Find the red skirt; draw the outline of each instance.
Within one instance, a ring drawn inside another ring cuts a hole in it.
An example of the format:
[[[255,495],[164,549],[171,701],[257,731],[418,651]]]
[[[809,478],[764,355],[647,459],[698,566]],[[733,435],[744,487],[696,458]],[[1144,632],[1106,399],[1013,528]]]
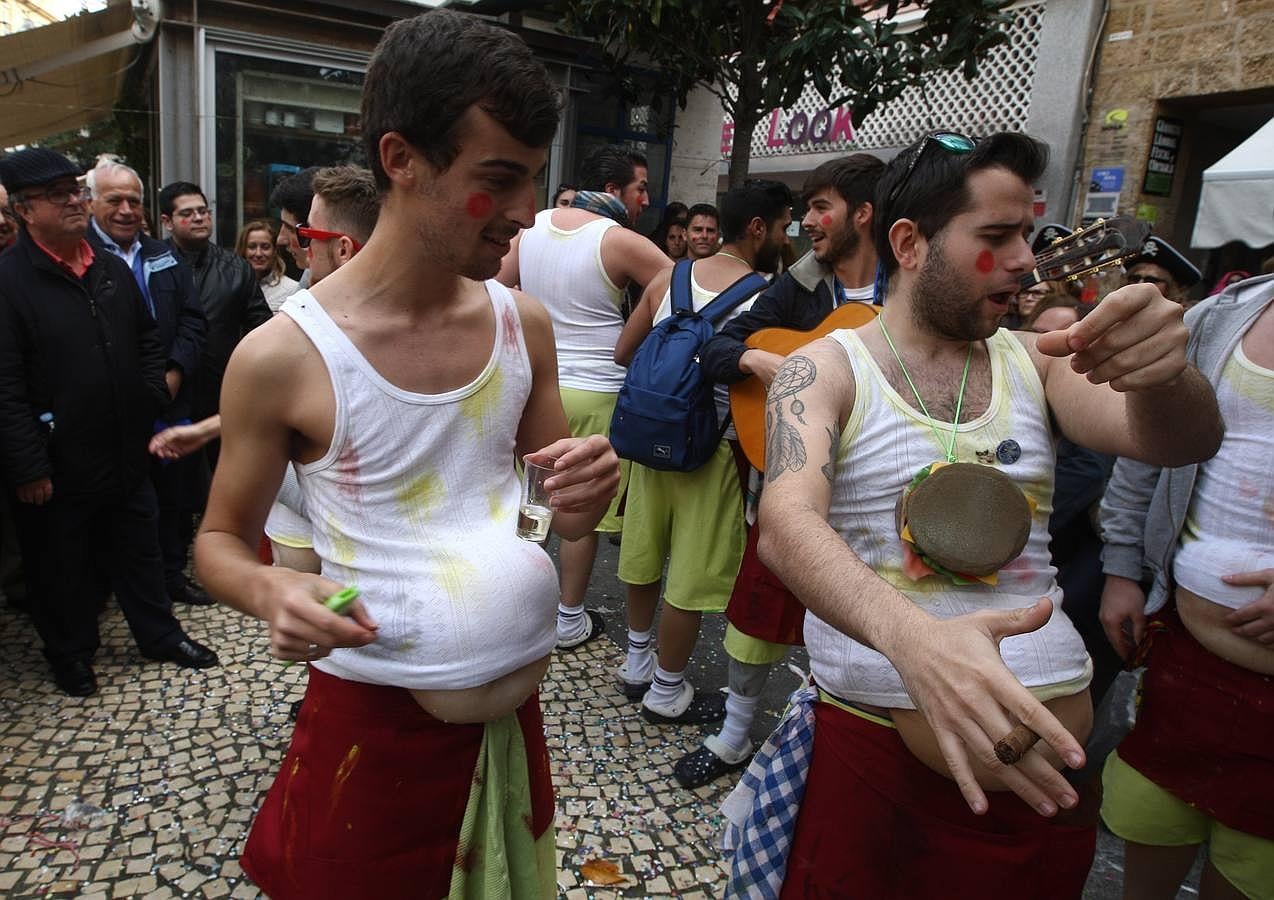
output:
[[[485,728],[483,724],[446,724],[425,713],[407,690],[338,679],[310,667],[307,691],[284,763],[254,822],[240,864],[261,891],[275,900],[374,897],[384,900],[445,897],[449,891],[461,828]],[[531,830],[537,838],[553,823],[554,801],[538,696],[534,694],[517,712],[527,752],[532,798]]]
[[[1135,726],[1118,747],[1119,756],[1152,782],[1234,830],[1274,840],[1274,679],[1225,661],[1201,646],[1180,620],[1174,608],[1167,608],[1152,619],[1164,627],[1154,633]]]
[[[1034,900],[1073,900],[1080,897],[1096,850],[1096,797],[1084,798],[1079,809],[1050,820],[1039,815],[1011,793],[992,793],[989,812],[979,817],[970,811],[955,783],[929,769],[909,752],[895,729],[879,725],[826,703],[817,704],[814,749],[781,897],[785,900],[813,900],[817,898],[861,898],[911,900],[946,898],[1028,897]]]
[[[776,575],[761,562],[757,553],[759,526],[754,525],[748,529],[747,542],[741,564],[726,611],[727,620],[744,634],[774,643],[802,646],[805,608]]]

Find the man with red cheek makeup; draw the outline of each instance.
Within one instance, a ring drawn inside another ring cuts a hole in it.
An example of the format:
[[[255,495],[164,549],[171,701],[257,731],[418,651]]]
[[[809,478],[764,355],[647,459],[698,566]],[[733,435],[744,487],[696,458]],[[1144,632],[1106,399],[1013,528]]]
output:
[[[814,685],[795,694],[789,711],[725,805],[734,885],[762,880],[784,899],[843,895],[847,888],[876,899],[984,894],[989,871],[1004,895],[1067,900],[1081,895],[1096,845],[1095,805],[1079,795],[1058,770],[1081,767],[1093,717],[1087,689],[1093,670],[1082,640],[1064,613],[1049,556],[1047,529],[1054,477],[1053,424],[1083,446],[1172,466],[1207,459],[1221,442],[1222,426],[1211,387],[1187,360],[1181,308],[1143,284],[1122,288],[1070,329],[1038,335],[998,327],[1022,275],[1031,268],[1032,184],[1046,168],[1045,146],[1024,135],[1003,133],[980,140],[942,131],[925,136],[892,160],[878,186],[875,236],[887,283],[882,314],[861,328],[840,330],[787,356],[769,387],[765,489],[760,504],[760,556],[808,608],[804,630]]]

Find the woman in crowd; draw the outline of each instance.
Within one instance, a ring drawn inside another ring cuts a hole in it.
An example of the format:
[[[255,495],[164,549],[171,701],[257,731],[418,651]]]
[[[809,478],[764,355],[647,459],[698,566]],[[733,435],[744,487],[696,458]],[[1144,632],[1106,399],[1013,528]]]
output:
[[[675,261],[685,258],[687,253],[686,230],[688,215],[688,208],[683,202],[671,201],[665,208],[659,224],[651,236],[651,240],[670,258]]]
[[[284,260],[277,254],[275,241],[278,229],[268,220],[255,220],[245,224],[239,233],[236,246],[236,253],[248,261],[258,279],[268,305],[272,312],[277,312],[286,298],[298,289],[299,283],[286,275]]]

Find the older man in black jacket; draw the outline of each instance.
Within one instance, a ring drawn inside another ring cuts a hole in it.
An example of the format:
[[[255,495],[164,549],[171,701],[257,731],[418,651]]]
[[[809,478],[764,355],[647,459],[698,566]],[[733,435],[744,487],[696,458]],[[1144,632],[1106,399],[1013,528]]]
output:
[[[205,319],[190,269],[168,245],[143,233],[143,186],[139,173],[121,162],[103,161],[87,175],[92,218],[87,237],[95,251],[109,252],[128,264],[156,323],[159,340],[167,355],[165,377],[171,398],[154,424],[156,432],[173,425],[190,424],[193,392],[205,339]],[[176,460],[152,460],[151,475],[159,503],[159,537],[167,592],[173,601],[207,605],[213,601],[185,575],[193,532],[194,514],[201,508],[206,475],[201,457]]]
[[[108,560],[113,588],[144,656],[199,668],[217,665],[217,655],[185,635],[165,594],[156,527],[157,507],[148,472],[146,442],[156,415],[171,399],[164,376],[166,356],[147,306],[126,264],[108,253],[95,253],[84,237],[89,220],[76,166],[56,152],[33,147],[0,160],[0,173],[21,223],[18,244],[0,259],[0,461],[16,493],[19,527],[27,532],[35,591],[30,610],[58,685],[69,694],[84,696],[97,691],[91,660],[99,644],[95,571],[99,554]]]
[[[201,187],[189,182],[175,182],[164,187],[158,195],[162,224],[169,232],[169,244],[192,268],[196,287],[207,321],[206,339],[193,401],[192,419],[201,420],[218,412],[221,384],[230,355],[244,334],[270,319],[272,315],[255,275],[245,260],[211,242],[213,219]],[[208,444],[209,461],[215,468],[217,441]]]

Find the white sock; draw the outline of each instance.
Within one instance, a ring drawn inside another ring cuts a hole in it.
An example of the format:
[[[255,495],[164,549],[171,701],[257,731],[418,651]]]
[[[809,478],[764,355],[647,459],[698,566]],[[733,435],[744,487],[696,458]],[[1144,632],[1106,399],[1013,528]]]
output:
[[[656,660],[651,648],[653,628],[643,632],[629,628],[628,633],[627,668],[629,679],[633,681],[648,681],[652,676]]]
[[[646,694],[645,700],[655,704],[668,705],[677,700],[680,695],[684,681],[684,670],[675,673],[669,672],[656,665],[650,690]]]
[[[717,738],[735,751],[741,752],[750,745],[748,734],[754,720],[759,700],[759,695],[755,697],[745,697],[729,690],[725,706],[726,716]]]
[[[583,605],[575,607],[569,607],[559,603],[557,619],[557,635],[559,639],[570,639],[580,636],[587,627],[587,619]]]

